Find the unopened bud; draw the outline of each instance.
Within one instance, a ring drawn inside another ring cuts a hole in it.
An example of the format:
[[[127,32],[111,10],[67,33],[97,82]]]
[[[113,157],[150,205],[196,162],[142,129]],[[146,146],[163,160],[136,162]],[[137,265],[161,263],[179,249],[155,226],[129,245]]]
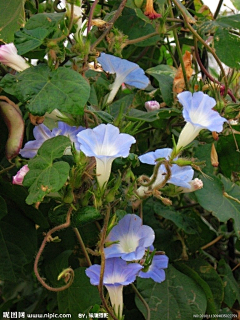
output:
[[[219,139],[219,134],[215,131],[213,131],[212,134],[213,139],[216,141],[220,140]]]
[[[218,155],[216,151],[215,145],[212,143],[211,152],[211,163],[213,167],[218,167],[219,164],[218,159]]]
[[[155,111],[153,110],[158,110],[160,109],[160,105],[157,101],[153,100],[154,101],[149,101],[145,102],[145,107],[148,112]]]
[[[172,205],[172,201],[171,200],[167,198],[161,197],[161,200],[163,204],[168,206]]]

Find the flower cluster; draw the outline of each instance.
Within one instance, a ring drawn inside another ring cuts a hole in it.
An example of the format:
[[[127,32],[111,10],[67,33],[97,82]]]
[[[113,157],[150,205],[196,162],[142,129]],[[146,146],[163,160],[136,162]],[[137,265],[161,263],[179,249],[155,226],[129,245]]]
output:
[[[137,276],[144,278],[151,278],[156,282],[160,283],[165,280],[165,273],[163,269],[168,268],[168,257],[164,254],[155,254],[155,250],[151,251],[155,236],[153,229],[146,225],[142,225],[142,219],[134,214],[127,214],[121,219],[117,225],[112,228],[105,242],[106,248],[104,249],[106,262],[103,279],[103,283],[106,287],[109,293],[111,303],[117,316],[121,319],[123,307],[123,301],[122,296],[123,286],[134,282]],[[90,279],[91,284],[99,286],[101,265],[93,265],[86,270],[86,274]]]
[[[61,135],[67,136],[75,145],[76,150],[80,150],[80,145],[77,139],[77,134],[86,128],[80,127],[70,126],[67,124],[63,122],[59,121],[58,123],[58,127],[51,130],[46,126],[43,124],[41,124],[37,126],[33,129],[33,133],[35,140],[31,141],[29,141],[25,144],[23,149],[20,150],[20,155],[23,157],[28,158],[32,158],[36,155],[38,150],[45,141],[54,137]]]

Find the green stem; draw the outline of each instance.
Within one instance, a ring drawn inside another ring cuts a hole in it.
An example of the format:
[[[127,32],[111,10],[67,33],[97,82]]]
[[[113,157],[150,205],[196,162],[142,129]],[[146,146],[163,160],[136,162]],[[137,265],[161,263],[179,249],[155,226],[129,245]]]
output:
[[[109,26],[102,34],[92,45],[90,49],[90,51],[93,51],[96,47],[105,37],[110,31],[112,29],[113,25],[118,18],[121,14],[124,8],[127,1],[128,0],[122,0],[121,4],[120,5],[114,15],[112,19],[108,22],[109,24]]]
[[[225,71],[220,60],[213,49],[208,45],[194,29],[190,24],[188,21],[188,19],[185,13],[182,9],[181,7],[176,0],[172,0],[172,1],[179,10],[181,13],[188,28],[197,39],[205,46],[208,51],[212,54],[220,68],[225,85],[225,94],[227,94],[228,87],[228,83]]]
[[[73,228],[73,232],[74,231],[76,236],[78,240],[82,250],[87,261],[88,265],[89,266],[93,265],[92,264],[87,251],[84,243],[81,236],[79,231],[78,228],[74,227],[76,228]]]
[[[134,291],[138,297],[145,307],[147,312],[147,316],[146,320],[150,320],[151,318],[151,312],[149,307],[146,301],[145,300],[134,285],[135,284],[131,284],[132,287]]]
[[[99,291],[100,297],[104,306],[106,310],[111,316],[114,320],[118,320],[114,314],[114,312],[110,309],[104,296],[103,285],[104,274],[105,264],[105,260],[104,245],[107,233],[108,224],[110,216],[110,206],[108,206],[106,212],[103,228],[101,233],[101,237],[99,246],[99,250],[101,255],[101,264],[100,277],[98,289]]]
[[[179,41],[176,29],[174,27],[173,31],[174,39],[176,44],[176,48],[178,53],[179,58],[182,69],[185,85],[186,90],[189,91],[189,89],[188,80],[184,63],[183,58]],[[171,2],[171,0],[169,0],[170,14],[173,19],[174,17]]]

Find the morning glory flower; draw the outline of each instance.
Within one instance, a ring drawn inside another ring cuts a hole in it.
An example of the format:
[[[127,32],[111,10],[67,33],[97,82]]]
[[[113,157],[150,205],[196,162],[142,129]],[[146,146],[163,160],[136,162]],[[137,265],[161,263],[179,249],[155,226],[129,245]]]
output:
[[[190,182],[192,179],[194,174],[194,170],[189,166],[183,166],[181,167],[176,164],[171,164],[171,176],[167,183],[173,184],[180,187],[187,188],[191,188]],[[156,151],[147,153],[143,155],[139,156],[139,160],[143,163],[152,165],[156,165],[156,159],[162,158],[169,159],[173,149],[167,148],[157,149]],[[160,184],[164,181],[166,173],[166,169],[163,163],[159,168],[158,171],[157,177],[155,181],[151,186],[152,189]],[[141,197],[144,197],[148,191],[148,187],[142,186],[137,190],[137,194]]]
[[[182,130],[179,137],[176,149],[178,151],[193,141],[202,129],[207,129],[211,131],[221,132],[223,129],[223,123],[227,121],[226,119],[220,116],[218,112],[212,109],[216,104],[215,99],[202,92],[197,92],[193,93],[186,91],[177,95],[179,101],[183,106],[183,117],[187,123]]]
[[[29,170],[28,165],[24,165],[17,173],[14,177],[13,175],[12,182],[13,184],[22,185],[23,180],[25,176]]]
[[[100,57],[96,59],[101,65],[104,71],[108,72],[111,74],[117,74],[114,82],[111,86],[111,91],[108,98],[107,103],[111,103],[116,95],[122,83],[125,83],[140,89],[144,89],[148,86],[149,82],[148,77],[144,74],[144,70],[140,68],[137,64],[124,59],[119,58],[109,54],[101,53]]]
[[[156,282],[160,283],[164,281],[165,279],[165,272],[166,271],[162,270],[168,267],[168,257],[165,255],[154,255],[151,265],[145,270],[145,269],[140,270],[138,276],[142,278],[151,278]]]
[[[87,129],[78,133],[77,136],[78,142],[81,144],[80,149],[86,156],[91,157],[95,157],[96,161],[96,173],[98,182],[101,189],[109,179],[111,171],[112,163],[115,158],[122,157],[126,158],[129,154],[130,148],[132,144],[136,142],[135,138],[128,134],[120,133],[118,128],[110,124],[101,124],[93,129]]]
[[[0,45],[0,62],[5,65],[6,65],[19,72],[24,70],[30,67],[26,61],[25,62],[24,58],[17,54],[17,50],[14,44],[12,43],[8,43],[10,44]]]
[[[129,264],[125,261],[120,258],[112,258],[110,259],[106,259],[105,266],[103,281],[103,285],[107,288],[112,306],[113,306],[115,313],[120,320],[122,318],[123,304],[123,293],[122,295],[124,285],[128,285],[134,282],[138,273],[142,268],[141,264],[135,263],[131,263]],[[99,285],[100,279],[100,274],[101,266],[95,264],[86,269],[86,274],[90,279],[90,283],[93,285]]]
[[[154,232],[152,228],[146,225],[142,225],[142,219],[138,216],[134,214],[127,214],[121,219],[117,225],[113,227],[108,236],[106,242],[117,242],[104,249],[105,255],[106,258],[121,257],[123,260],[128,261],[139,260],[144,256],[146,248],[152,245],[155,238]]]
[[[31,141],[29,141],[25,144],[23,149],[20,150],[20,155],[23,157],[28,158],[32,158],[37,154],[38,150],[45,141],[51,138],[55,137],[59,135],[63,135],[69,137],[69,138],[73,144],[74,142],[76,150],[80,150],[80,145],[77,139],[77,133],[78,133],[86,128],[80,127],[70,126],[67,124],[63,122],[58,122],[58,127],[53,129],[52,131],[46,126],[43,124],[41,124],[37,126],[33,129],[33,133],[35,140]]]

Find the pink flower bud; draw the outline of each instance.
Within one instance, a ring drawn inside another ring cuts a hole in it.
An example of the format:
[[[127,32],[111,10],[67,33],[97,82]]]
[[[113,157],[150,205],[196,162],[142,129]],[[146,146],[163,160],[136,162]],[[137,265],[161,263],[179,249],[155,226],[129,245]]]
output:
[[[1,63],[6,65],[19,72],[29,68],[29,67],[28,63],[24,60],[24,58],[17,54],[17,50],[14,44],[12,43],[8,44],[2,45],[0,47],[0,61]]]
[[[146,110],[150,112],[151,111],[152,111],[160,109],[160,105],[157,101],[153,100],[155,101],[149,101],[145,102],[145,106]]]
[[[22,185],[23,180],[25,176],[29,170],[28,165],[24,165],[17,173],[15,176],[13,176],[12,182],[13,184]]]

